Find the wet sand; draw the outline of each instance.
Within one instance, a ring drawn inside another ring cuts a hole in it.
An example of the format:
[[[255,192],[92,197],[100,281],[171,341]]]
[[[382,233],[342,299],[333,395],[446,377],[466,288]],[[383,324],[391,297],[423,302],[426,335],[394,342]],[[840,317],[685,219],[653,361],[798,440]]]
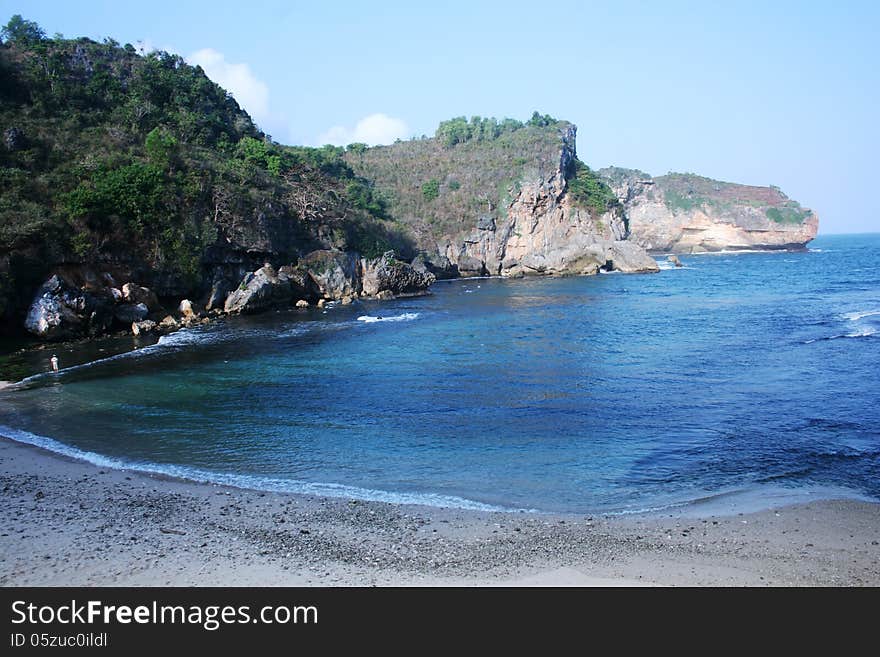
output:
[[[880,586],[880,504],[845,500],[820,501],[744,514],[713,515],[675,514],[618,517],[482,512],[260,492],[176,480],[132,472],[104,469],[0,438],[0,585],[268,586],[411,585],[623,586],[632,585],[764,586]]]

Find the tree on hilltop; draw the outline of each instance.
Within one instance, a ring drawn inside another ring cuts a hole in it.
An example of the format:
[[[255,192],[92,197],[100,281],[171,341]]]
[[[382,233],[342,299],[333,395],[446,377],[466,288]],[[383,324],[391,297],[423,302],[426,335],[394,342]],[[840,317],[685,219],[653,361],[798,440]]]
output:
[[[44,30],[35,22],[24,19],[19,13],[12,16],[8,23],[4,26],[0,32],[0,38],[7,43],[14,43],[27,45],[39,42],[45,40],[46,34]]]

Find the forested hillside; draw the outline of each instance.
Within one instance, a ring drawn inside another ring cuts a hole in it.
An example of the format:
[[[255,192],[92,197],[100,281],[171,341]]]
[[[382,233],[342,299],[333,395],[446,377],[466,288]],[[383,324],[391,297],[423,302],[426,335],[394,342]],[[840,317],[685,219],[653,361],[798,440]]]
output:
[[[122,280],[134,278],[153,288],[161,296],[200,294],[224,266],[260,266],[264,259],[292,262],[311,249],[334,247],[373,256],[392,246],[405,251],[408,245],[365,179],[356,176],[335,146],[320,149],[280,146],[262,133],[232,96],[179,56],[159,51],[141,56],[132,45],[106,40],[48,38],[39,26],[16,15],[1,32],[0,63],[0,311],[5,326],[18,323],[33,293],[51,269],[64,268],[74,278],[88,278],[91,271],[117,272]]]

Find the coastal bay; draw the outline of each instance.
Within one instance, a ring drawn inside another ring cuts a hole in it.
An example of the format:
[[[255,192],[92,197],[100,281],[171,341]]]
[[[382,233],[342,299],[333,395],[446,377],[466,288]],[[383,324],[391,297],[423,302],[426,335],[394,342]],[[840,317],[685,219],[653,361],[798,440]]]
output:
[[[258,3],[218,11],[192,3],[107,9],[33,0],[0,29],[0,587],[111,587],[209,587],[550,587],[880,587],[880,228],[863,195],[876,182],[875,59],[850,46],[873,44],[874,9],[799,8],[793,30],[790,9],[558,6],[542,21],[524,4],[389,8]],[[408,610],[465,636],[474,631],[408,599]],[[264,625],[286,625],[278,615],[236,622],[271,644]],[[377,605],[379,629],[404,621]],[[161,617],[155,627],[164,647],[176,643]],[[14,648],[27,643],[23,626],[9,636]],[[36,630],[47,623],[42,610],[25,620]],[[564,606],[596,627],[585,607]],[[805,90],[835,90],[806,101]],[[477,612],[480,633],[492,632]]]

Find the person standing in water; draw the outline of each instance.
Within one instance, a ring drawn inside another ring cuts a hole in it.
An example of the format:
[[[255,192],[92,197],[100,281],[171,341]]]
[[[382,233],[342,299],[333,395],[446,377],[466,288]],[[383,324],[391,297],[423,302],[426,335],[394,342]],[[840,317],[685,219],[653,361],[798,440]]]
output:
[[[50,360],[51,365],[54,372],[58,372],[59,370],[59,360],[57,357],[57,355],[53,354]]]

